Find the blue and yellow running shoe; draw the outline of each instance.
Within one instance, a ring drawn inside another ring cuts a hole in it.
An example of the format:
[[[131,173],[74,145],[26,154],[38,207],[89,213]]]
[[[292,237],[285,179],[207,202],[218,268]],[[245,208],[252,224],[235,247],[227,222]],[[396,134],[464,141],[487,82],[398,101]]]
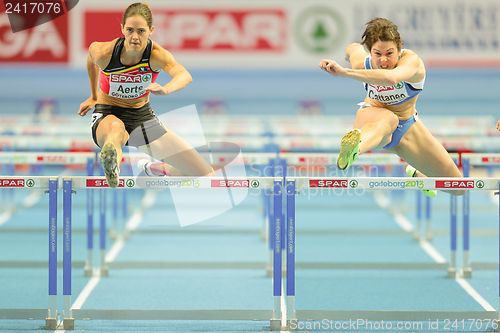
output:
[[[340,148],[340,152],[337,161],[337,166],[340,170],[344,170],[348,168],[356,159],[359,153],[359,145],[361,141],[361,131],[358,129],[353,129],[344,135],[341,140]]]
[[[113,144],[107,142],[103,147],[100,153],[100,158],[102,167],[103,167],[107,182],[110,187],[114,188],[118,186],[119,169],[117,159],[117,154],[116,149]]]
[[[411,165],[407,165],[406,170],[405,170],[407,175],[410,177],[416,177],[417,170],[413,167]],[[421,190],[425,196],[432,198],[437,196],[437,190],[428,190],[424,189],[422,190]]]

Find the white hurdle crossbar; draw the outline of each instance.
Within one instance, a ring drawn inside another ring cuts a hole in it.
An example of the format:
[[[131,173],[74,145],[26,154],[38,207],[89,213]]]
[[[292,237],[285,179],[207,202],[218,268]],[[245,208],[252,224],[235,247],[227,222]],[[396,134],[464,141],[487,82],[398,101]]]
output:
[[[295,214],[295,195],[298,190],[323,190],[334,189],[357,190],[389,190],[394,189],[411,190],[432,189],[452,191],[491,190],[499,190],[500,184],[500,178],[421,178],[417,179],[411,178],[387,177],[326,177],[322,178],[300,177],[286,178],[286,213],[281,229],[286,230],[283,237],[286,244],[286,300],[287,324],[286,328],[295,327],[298,320],[320,320],[324,319],[337,320],[350,320],[354,318],[362,318],[378,320],[407,320],[450,319],[467,319],[474,318],[487,320],[498,319],[499,311],[469,312],[445,312],[433,311],[429,318],[430,311],[322,311],[313,311],[307,310],[297,311],[295,307]],[[456,237],[456,204],[455,209],[451,211],[451,232],[455,234],[455,238],[452,234],[452,242]],[[452,252],[450,259],[450,269],[455,271],[455,259]],[[456,244],[452,250],[456,251]]]

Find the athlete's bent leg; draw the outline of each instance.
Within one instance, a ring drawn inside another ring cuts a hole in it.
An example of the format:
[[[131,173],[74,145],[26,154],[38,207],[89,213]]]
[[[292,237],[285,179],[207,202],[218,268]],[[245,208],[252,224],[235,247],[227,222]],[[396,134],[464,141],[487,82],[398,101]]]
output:
[[[394,151],[417,170],[416,176],[441,177],[463,177],[462,174],[447,151],[441,144],[430,132],[420,120],[409,128],[408,132],[403,137],[399,145],[394,147]],[[465,191],[445,191],[455,195],[462,195]]]
[[[392,133],[396,130],[399,120],[393,112],[383,108],[373,107],[366,107],[358,110],[354,124],[354,128],[361,129],[360,153],[364,153],[373,149],[380,148],[390,143],[392,137]]]
[[[122,159],[122,148],[128,140],[128,134],[122,121],[115,116],[111,115],[106,115],[100,122],[96,130],[96,137],[98,145],[102,147],[100,155],[101,162],[109,187],[115,187],[118,185],[119,169],[119,165]]]
[[[148,154],[154,158],[169,164],[172,168],[168,171],[171,175],[178,176],[214,176],[214,171],[208,162],[204,160],[202,156],[186,141],[171,130],[167,128],[167,133],[151,143],[147,145],[137,147],[143,152]]]
[[[392,138],[392,134],[397,127],[399,121],[397,116],[392,112],[384,108],[370,107],[365,107],[358,110],[354,124],[354,129],[345,134],[341,140],[339,156],[337,162],[337,167],[343,170],[349,167],[359,154],[364,153],[373,149],[382,147],[389,143]]]

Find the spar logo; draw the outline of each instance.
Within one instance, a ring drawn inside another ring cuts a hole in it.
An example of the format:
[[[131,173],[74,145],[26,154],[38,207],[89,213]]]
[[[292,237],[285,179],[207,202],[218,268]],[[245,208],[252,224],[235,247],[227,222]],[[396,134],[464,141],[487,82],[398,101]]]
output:
[[[62,155],[46,156],[40,155],[36,157],[37,162],[51,163],[64,164],[65,164],[69,162],[67,157]]]
[[[370,84],[369,86],[373,87],[377,92],[393,91],[395,89],[394,86],[382,86]]]
[[[156,28],[164,32],[156,37],[156,41],[161,45],[172,50],[194,51],[198,50],[209,51],[284,51],[287,41],[287,24],[285,12],[280,8],[215,9],[199,9],[171,9],[163,11],[155,11]]]
[[[18,188],[25,187],[25,183],[27,186],[27,182],[30,181],[31,186],[28,187],[30,187],[34,186],[34,182],[31,178],[26,181],[22,178],[11,178],[7,179],[3,178],[0,178],[0,187]]]
[[[484,163],[489,163],[500,164],[500,156],[485,156],[481,158],[481,162]]]
[[[237,188],[247,188],[251,185],[249,180],[237,180],[225,179],[223,180],[212,180],[211,183],[211,187],[214,188],[228,187]]]
[[[392,91],[396,89],[401,89],[404,85],[403,81],[398,83],[392,86],[383,86],[370,84],[368,85],[372,87],[378,92]]]
[[[471,189],[475,188],[475,182],[472,180],[448,180],[442,181],[444,180],[439,180],[435,182],[435,187],[441,189]],[[480,188],[484,187],[484,183],[482,181],[478,181],[478,186],[481,186]]]
[[[89,188],[105,188],[109,187],[108,183],[107,183],[106,179],[102,179],[100,178],[98,179],[87,179],[86,182],[86,187]],[[123,179],[119,179],[119,182],[117,187],[125,187],[125,183]],[[133,183],[132,186],[128,186],[129,184],[127,183],[127,187],[133,187]]]
[[[306,156],[301,156],[298,158],[298,162],[302,164],[306,164],[323,165],[330,163],[330,158],[323,156],[312,157]]]
[[[330,7],[318,6],[308,8],[297,16],[294,26],[294,33],[298,43],[305,51],[312,53],[322,53],[327,52],[331,53],[340,48],[346,35],[346,24],[342,16]]]
[[[120,74],[110,74],[110,80],[111,82],[124,83],[142,83],[142,75]]]
[[[53,21],[46,21],[51,18],[49,15],[37,15],[38,17],[33,16],[32,20],[28,20],[20,13],[13,12],[10,14],[5,14],[0,9],[0,62],[9,62],[64,63],[68,61],[69,55],[68,16],[64,15]],[[42,3],[38,1],[10,1],[10,3],[33,4]],[[23,30],[26,28],[26,23],[34,28]],[[27,14],[35,14],[31,12]]]
[[[310,179],[309,182],[309,187],[312,188],[347,188],[349,187],[349,183],[347,179]],[[353,187],[357,187],[357,184]]]

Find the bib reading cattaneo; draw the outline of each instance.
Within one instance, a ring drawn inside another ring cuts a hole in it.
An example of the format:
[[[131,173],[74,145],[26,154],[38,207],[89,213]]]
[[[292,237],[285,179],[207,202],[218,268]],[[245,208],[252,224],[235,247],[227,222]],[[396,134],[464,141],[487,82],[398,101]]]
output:
[[[123,99],[136,99],[150,94],[145,90],[151,83],[155,82],[159,72],[152,70],[149,64],[152,46],[152,42],[150,39],[139,63],[130,66],[126,66],[121,63],[120,57],[123,47],[124,38],[120,38],[116,42],[111,59],[108,65],[105,69],[100,71],[100,89],[105,93],[113,97]]]
[[[365,83],[364,82],[364,86],[367,92],[367,97],[371,99],[376,100],[387,105],[395,105],[400,104],[416,96],[423,90],[425,79],[420,82],[416,83],[411,83],[403,81],[391,86],[382,86]],[[365,69],[372,69],[371,62],[371,57],[368,55],[365,59]]]

